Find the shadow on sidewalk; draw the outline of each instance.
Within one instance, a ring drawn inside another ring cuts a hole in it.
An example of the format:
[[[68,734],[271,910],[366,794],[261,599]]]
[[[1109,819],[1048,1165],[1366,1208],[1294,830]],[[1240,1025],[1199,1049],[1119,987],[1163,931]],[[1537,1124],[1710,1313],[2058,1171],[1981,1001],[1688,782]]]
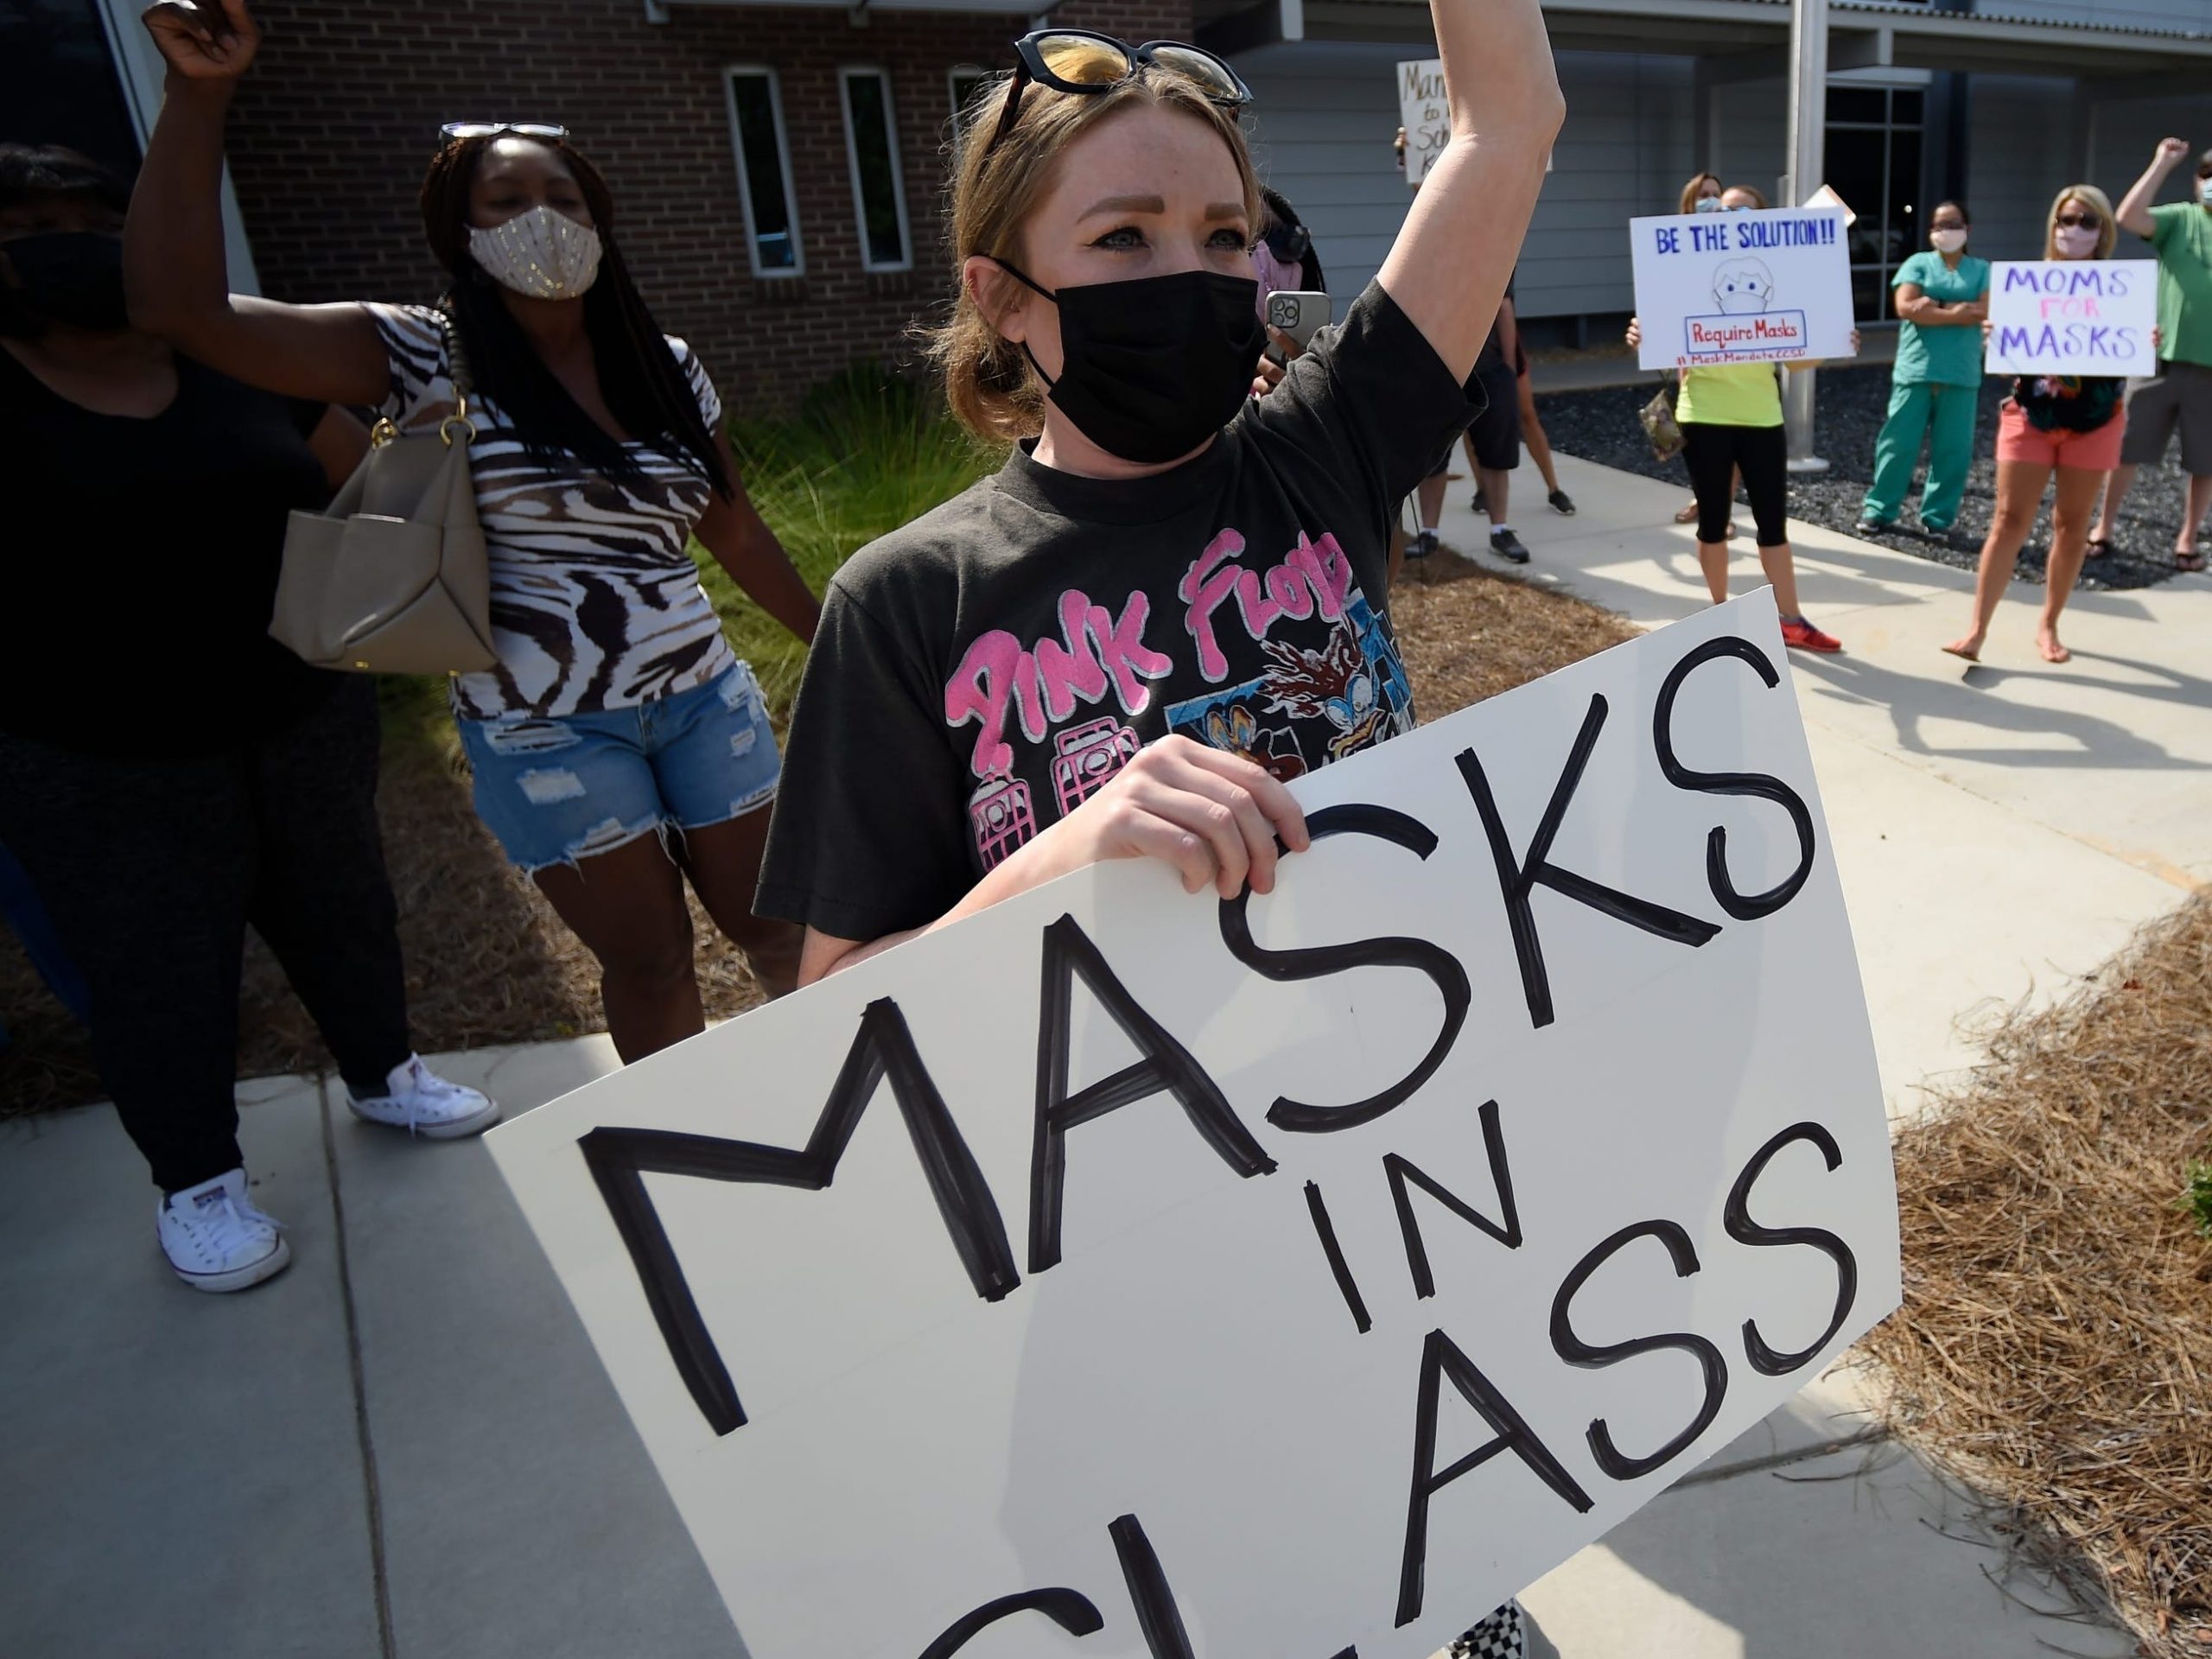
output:
[[[1885,709],[1891,718],[1898,747],[1907,753],[2018,767],[2211,771],[2202,762],[2175,756],[2125,725],[2092,715],[2014,702],[1993,694],[2005,678],[2039,678],[2014,671],[1972,665],[1959,680],[1929,680],[1847,656],[1818,657],[1800,653],[1791,658],[1794,665],[1821,683],[1821,695]],[[2045,734],[2064,744],[2032,748],[1948,744],[1931,740],[1923,728],[1928,721],[1945,721],[1981,727],[1993,733]],[[2170,671],[2142,669],[2177,683],[2174,692],[2159,692],[2109,679],[2082,680],[2061,666],[2048,672],[2120,695],[2146,695],[2167,701],[2212,707],[2212,685]]]

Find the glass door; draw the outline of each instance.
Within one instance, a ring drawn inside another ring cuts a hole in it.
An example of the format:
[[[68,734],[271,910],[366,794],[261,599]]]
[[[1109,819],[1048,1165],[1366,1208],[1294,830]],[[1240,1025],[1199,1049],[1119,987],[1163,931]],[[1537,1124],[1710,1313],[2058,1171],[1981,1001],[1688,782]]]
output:
[[[1890,317],[1889,284],[1898,265],[1924,244],[1925,205],[1920,201],[1924,92],[1920,89],[1832,84],[1828,89],[1824,178],[1858,216],[1848,234],[1855,315],[1862,323]]]

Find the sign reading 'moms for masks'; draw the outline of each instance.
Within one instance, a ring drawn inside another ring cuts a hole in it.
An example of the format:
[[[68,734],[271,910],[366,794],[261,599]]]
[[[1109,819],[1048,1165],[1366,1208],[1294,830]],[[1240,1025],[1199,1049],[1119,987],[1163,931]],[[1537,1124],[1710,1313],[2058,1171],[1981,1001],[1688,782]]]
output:
[[[1992,373],[2102,377],[2150,376],[2158,370],[2152,334],[2157,321],[2157,262],[2147,260],[1995,262],[1992,270],[1986,367]]]
[[[1284,861],[1276,893],[1222,904],[1152,861],[1099,865],[889,952],[528,1114],[490,1142],[757,1659],[1418,1659],[1613,1525],[1783,1402],[1899,1300],[1897,1217],[1885,1110],[1843,904],[1771,600],[1764,593],[1708,611],[1297,781],[1316,845]]]
[[[1642,334],[1638,365],[1649,370],[1732,363],[1850,358],[1853,319],[1844,212],[1839,207],[1819,207],[1639,218],[1630,221],[1635,298]]]

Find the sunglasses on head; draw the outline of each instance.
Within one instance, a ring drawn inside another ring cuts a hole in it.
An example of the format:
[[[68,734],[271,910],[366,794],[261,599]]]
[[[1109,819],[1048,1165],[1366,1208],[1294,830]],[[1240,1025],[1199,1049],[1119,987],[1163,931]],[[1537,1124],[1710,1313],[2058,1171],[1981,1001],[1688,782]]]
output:
[[[442,139],[450,142],[509,135],[550,141],[565,141],[570,136],[568,128],[556,124],[500,122],[454,122],[446,124],[440,129]]]
[[[1034,31],[1014,42],[1018,62],[997,127],[983,153],[988,158],[1014,127],[1027,87],[1032,83],[1069,94],[1103,93],[1125,84],[1147,66],[1170,71],[1195,82],[1211,100],[1224,108],[1237,109],[1252,100],[1249,88],[1224,60],[1193,45],[1156,40],[1134,47],[1105,34],[1078,29],[1051,29]]]
[[[2093,212],[2063,213],[2056,216],[2055,223],[2061,227],[2100,230],[2102,226],[2102,219]]]

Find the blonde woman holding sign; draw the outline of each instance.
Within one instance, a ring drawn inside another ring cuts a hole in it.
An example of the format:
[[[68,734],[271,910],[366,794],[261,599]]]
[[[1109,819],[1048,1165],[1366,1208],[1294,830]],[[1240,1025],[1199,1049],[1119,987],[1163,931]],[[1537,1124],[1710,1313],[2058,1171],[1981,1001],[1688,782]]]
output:
[[[2043,660],[2056,665],[2070,660],[2070,652],[2059,640],[2056,624],[2084,561],[2090,521],[2107,479],[2120,461],[2126,416],[2120,403],[2125,379],[2112,377],[2024,376],[2014,378],[2012,396],[2002,406],[1996,448],[1996,509],[1979,559],[1974,629],[1942,649],[1974,663],[2053,474],[2056,479],[2044,606],[2036,637]],[[2107,194],[2094,186],[2079,183],[2062,191],[2051,207],[2046,226],[2045,260],[2097,260],[2109,257],[2118,233],[2115,217]]]
[[[1799,609],[1791,550],[1786,536],[1787,460],[1779,382],[1773,363],[1751,362],[1685,368],[1676,410],[1695,497],[1699,561],[1714,604],[1727,599],[1728,537],[1734,487],[1739,476],[1753,510],[1760,562],[1776,595],[1785,643],[1794,648],[1827,653],[1841,651],[1840,641],[1812,625]],[[1766,199],[1751,187],[1730,187],[1720,198],[1724,211],[1765,210]],[[1631,318],[1624,337],[1631,349],[1641,346],[1640,319]],[[1809,359],[1783,364],[1791,372],[1814,366]]]
[[[950,222],[960,297],[935,346],[954,413],[978,435],[1015,442],[999,473],[857,554],[834,579],[795,710],[758,908],[806,925],[801,981],[811,982],[1098,861],[1150,857],[1169,864],[1192,894],[1273,891],[1281,843],[1294,857],[1311,838],[1286,781],[1409,729],[1414,710],[1387,611],[1387,536],[1392,513],[1469,418],[1464,385],[1503,296],[1564,111],[1537,0],[1434,0],[1433,23],[1447,73],[1453,140],[1437,158],[1377,278],[1264,398],[1249,395],[1263,342],[1249,250],[1260,224],[1257,181],[1238,114],[1250,93],[1229,64],[1196,48],[1046,28],[1018,41],[1019,67],[984,99],[957,154]],[[1484,1622],[1475,1651],[1518,1655],[1522,1621],[1511,1603]]]

